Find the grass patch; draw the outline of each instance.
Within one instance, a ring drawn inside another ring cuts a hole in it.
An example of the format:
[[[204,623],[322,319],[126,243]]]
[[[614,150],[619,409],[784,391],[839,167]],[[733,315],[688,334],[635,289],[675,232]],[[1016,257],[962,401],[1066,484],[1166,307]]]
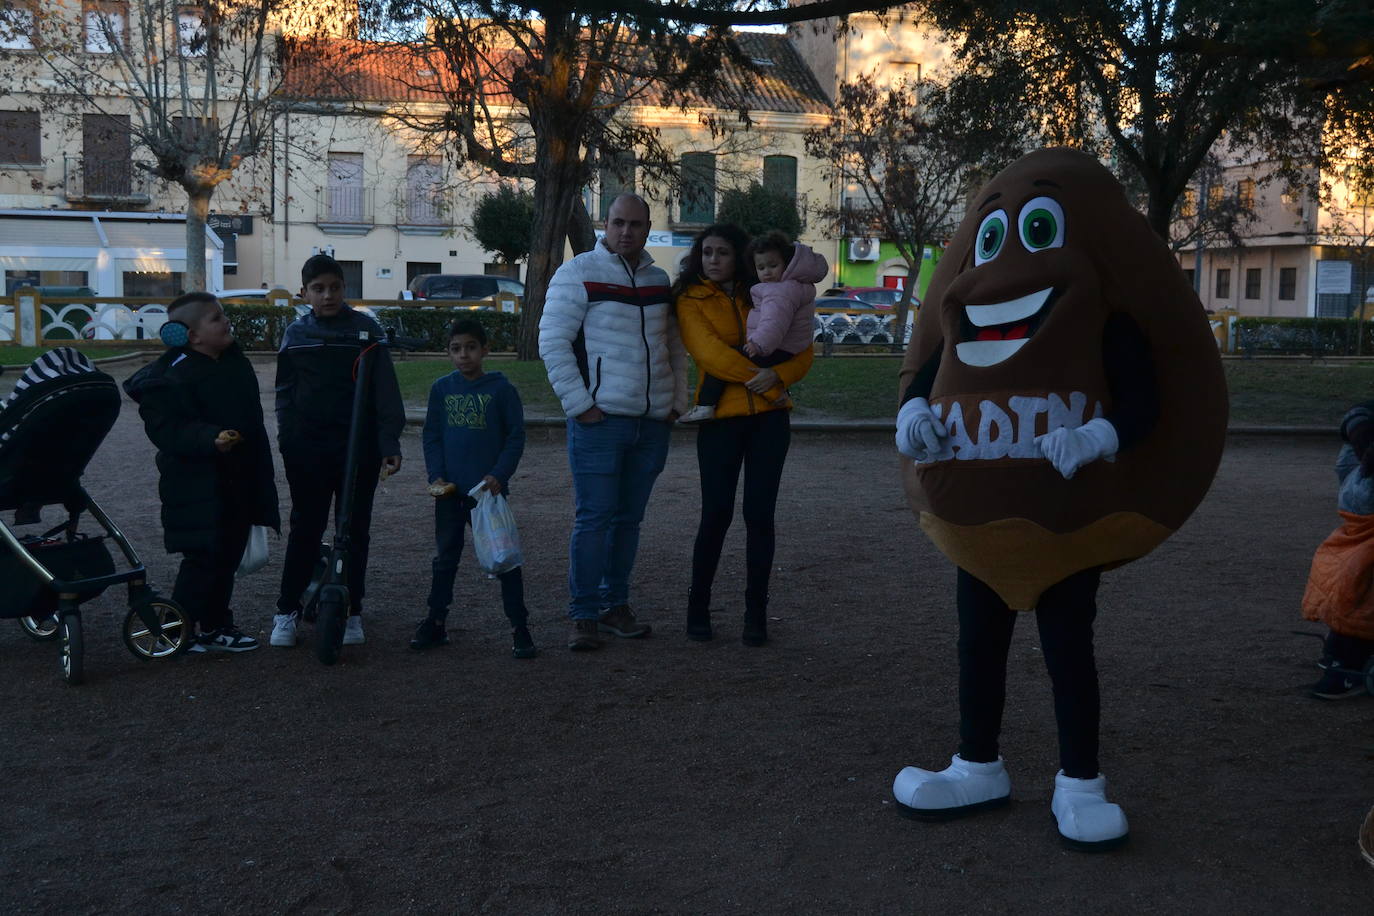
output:
[[[1336,427],[1347,410],[1356,403],[1374,397],[1374,362],[1350,362],[1322,364],[1305,361],[1273,361],[1261,359],[1227,359],[1225,365],[1231,404],[1231,425],[1284,425]]]
[[[0,365],[11,366],[26,366],[55,346],[64,346],[71,347],[83,353],[92,360],[128,355],[134,351],[103,345],[63,342],[52,346],[36,347],[13,345],[0,346]]]
[[[488,357],[483,364],[485,371],[503,373],[519,392],[526,415],[535,417],[560,416],[562,411],[549,383],[542,361],[519,361],[512,358]],[[403,399],[409,407],[425,408],[428,401],[428,394],[433,382],[454,370],[448,358],[427,358],[411,357],[398,361],[395,365]]]
[[[1296,360],[1226,359],[1224,364],[1231,400],[1231,425],[1257,425],[1336,426],[1350,405],[1374,396],[1374,362],[1347,362],[1324,364]],[[809,375],[791,389],[797,402],[796,419],[878,421],[894,419],[901,356],[872,356],[817,358]],[[553,394],[541,361],[520,362],[510,358],[492,357],[484,365],[490,371],[502,371],[519,390],[528,415],[538,417],[561,416],[561,408]],[[403,395],[408,405],[424,408],[431,383],[452,370],[448,360],[412,358],[396,364]],[[689,379],[695,385],[694,366]]]

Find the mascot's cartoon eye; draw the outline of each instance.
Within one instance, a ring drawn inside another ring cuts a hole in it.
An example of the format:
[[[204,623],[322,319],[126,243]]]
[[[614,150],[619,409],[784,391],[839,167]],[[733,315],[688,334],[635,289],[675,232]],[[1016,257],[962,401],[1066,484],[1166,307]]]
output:
[[[1019,221],[1020,238],[1028,251],[1035,252],[1051,248],[1062,247],[1064,239],[1064,214],[1062,208],[1058,202],[1048,197],[1039,197],[1031,200],[1022,208]]]
[[[1000,253],[1007,234],[1007,213],[1000,209],[982,218],[975,241],[974,265],[977,266],[993,259]]]

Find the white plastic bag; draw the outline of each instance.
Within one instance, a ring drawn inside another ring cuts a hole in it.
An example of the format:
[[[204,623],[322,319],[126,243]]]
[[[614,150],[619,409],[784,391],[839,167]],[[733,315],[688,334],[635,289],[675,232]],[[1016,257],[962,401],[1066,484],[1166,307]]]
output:
[[[250,530],[248,541],[240,563],[236,571],[236,576],[244,576],[258,571],[268,563],[269,553],[267,534],[269,529],[265,526],[255,525]]]
[[[484,483],[478,483],[467,494],[476,500],[476,506],[471,511],[474,552],[481,569],[491,575],[499,575],[522,565],[523,556],[518,532],[513,514],[503,494],[494,495],[484,488]]]

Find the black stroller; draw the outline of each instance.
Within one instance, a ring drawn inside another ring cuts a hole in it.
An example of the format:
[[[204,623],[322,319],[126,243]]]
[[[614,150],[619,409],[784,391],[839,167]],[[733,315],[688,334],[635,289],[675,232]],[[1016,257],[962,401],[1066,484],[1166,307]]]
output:
[[[17,618],[26,633],[37,640],[60,639],[63,676],[70,685],[83,682],[83,643],[80,605],[117,583],[128,583],[130,609],[123,623],[123,641],[140,660],[171,657],[186,647],[190,628],[182,610],[146,584],[146,571],[132,546],[80,483],[86,466],[119,416],[121,397],[115,381],[74,350],[58,347],[34,361],[0,409],[0,511],[14,510],[14,528],[42,526],[44,507],[61,506],[67,519],[40,534],[19,535],[0,518],[0,618]],[[78,531],[82,513],[89,512],[106,533],[94,535]],[[129,567],[119,572],[106,542],[107,537],[119,547]]]

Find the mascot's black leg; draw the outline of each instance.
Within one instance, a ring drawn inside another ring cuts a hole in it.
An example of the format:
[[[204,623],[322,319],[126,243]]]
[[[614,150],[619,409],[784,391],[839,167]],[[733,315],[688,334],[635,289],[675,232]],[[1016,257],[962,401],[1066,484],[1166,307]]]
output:
[[[1056,776],[1052,810],[1062,840],[1069,847],[1084,851],[1103,851],[1119,847],[1128,838],[1128,825],[1122,808],[1106,800],[1106,779],[1098,770],[1100,695],[1093,648],[1093,627],[1100,570],[1092,569],[1075,574],[1046,590],[1037,606],[1037,620],[1042,648],[1053,687],[1062,768]]]
[[[1017,613],[1011,610],[991,588],[963,569],[958,569],[957,600],[960,625],[958,649],[959,666],[960,734],[959,756],[973,762],[988,762],[996,760],[1006,692],[1006,665]]]
[[[901,812],[925,819],[946,819],[1005,804],[1010,800],[1010,780],[997,749],[1005,697],[1006,663],[1016,615],[989,587],[962,569],[958,573],[957,596],[960,620],[959,659],[960,708],[961,712],[959,752],[944,771],[931,771],[906,766],[895,779],[893,790]]]

